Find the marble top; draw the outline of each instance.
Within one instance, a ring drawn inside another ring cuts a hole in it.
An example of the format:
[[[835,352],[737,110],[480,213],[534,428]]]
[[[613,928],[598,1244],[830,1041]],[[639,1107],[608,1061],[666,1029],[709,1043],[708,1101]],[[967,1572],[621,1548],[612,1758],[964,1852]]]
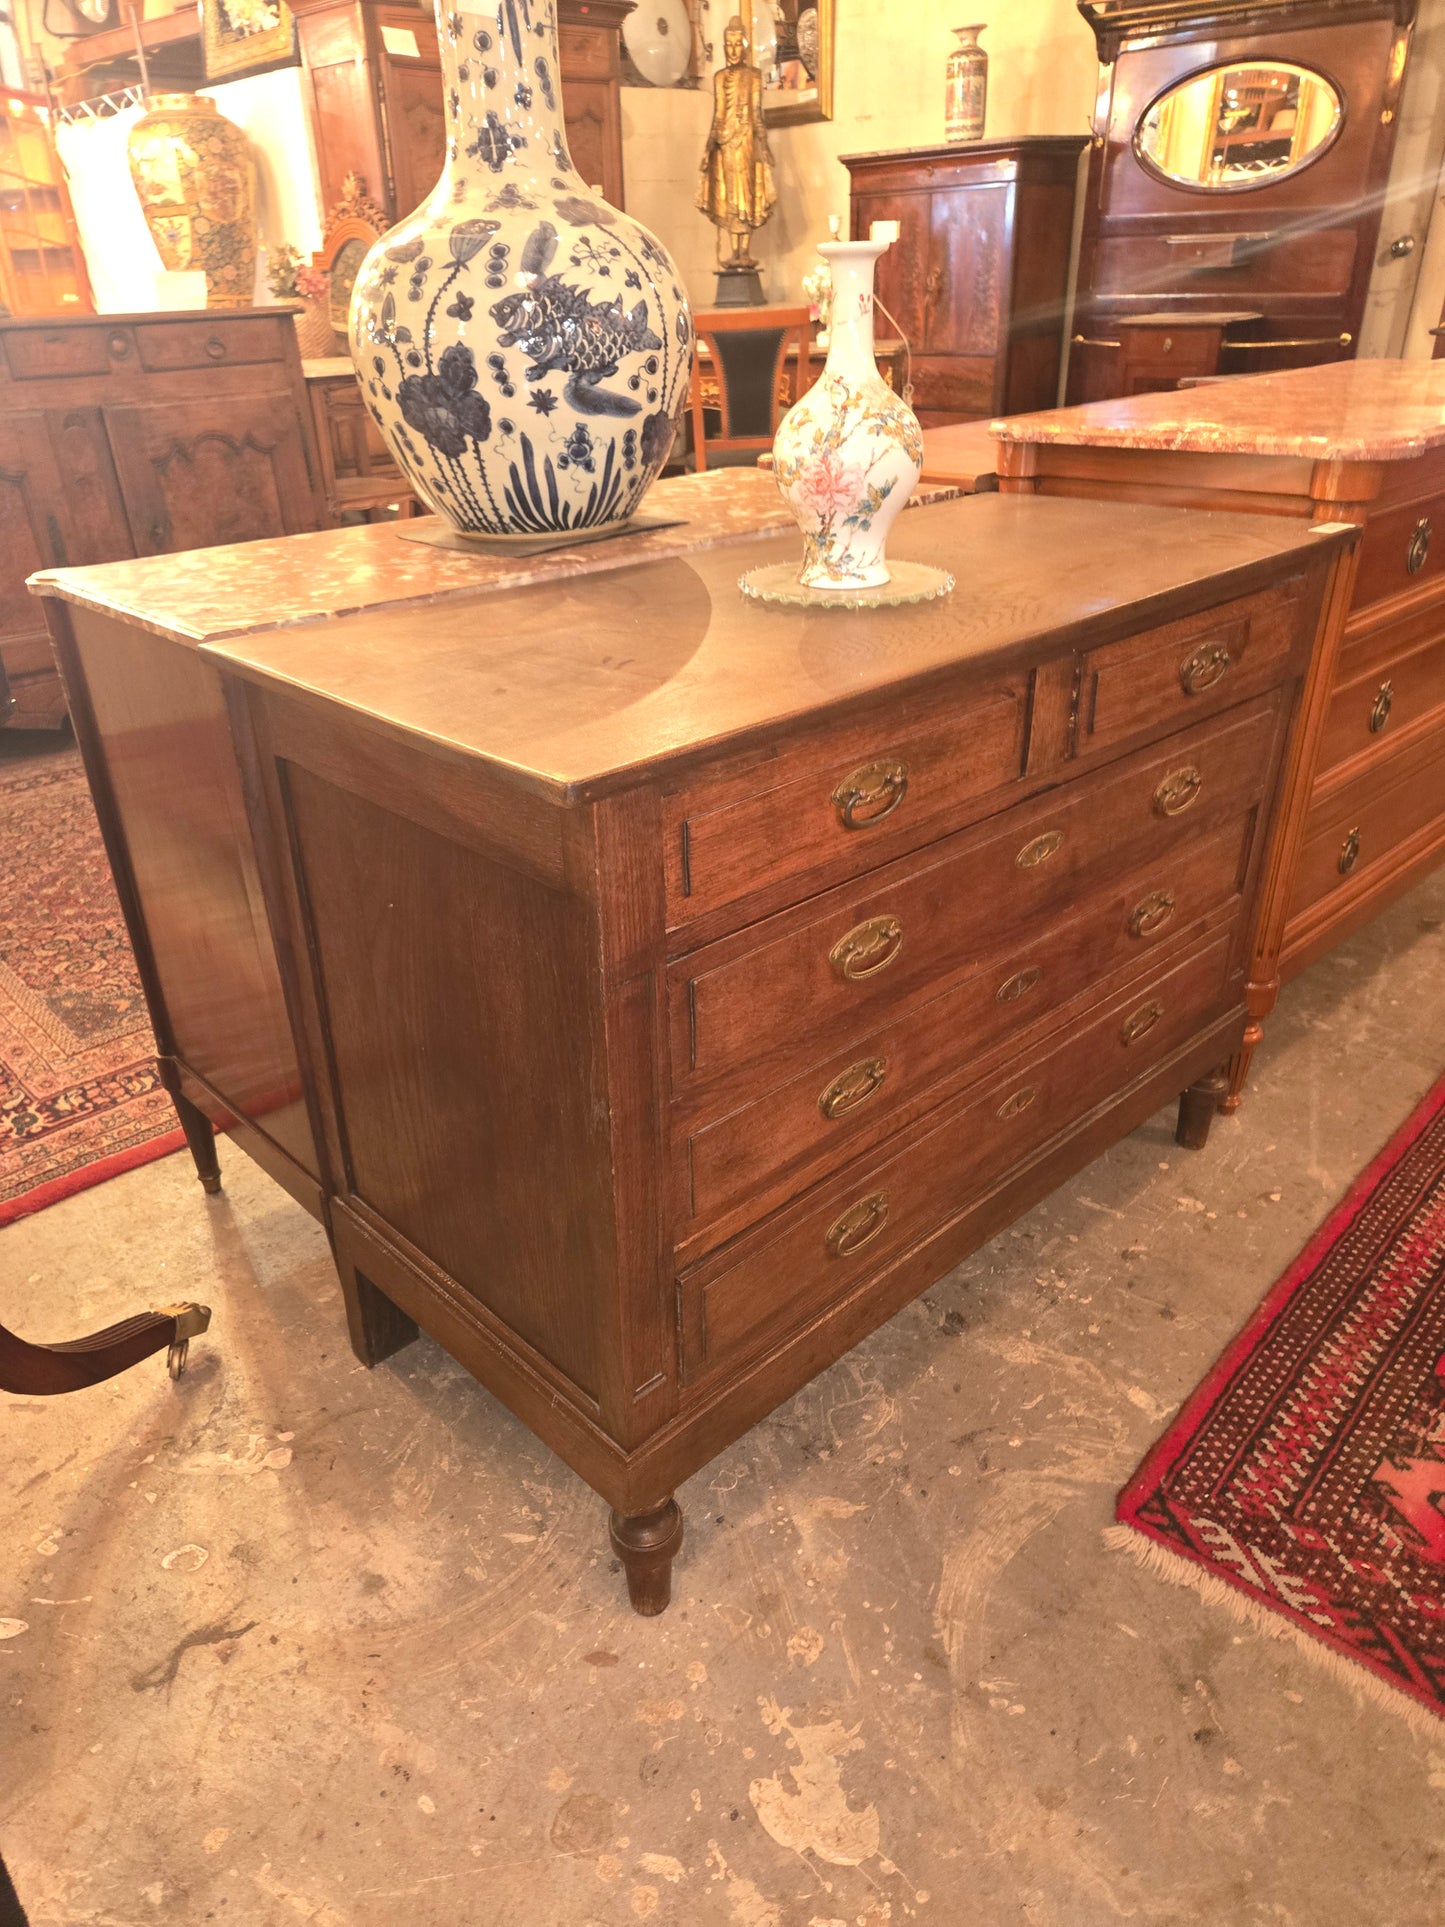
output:
[[[993,421],[993,434],[1005,442],[1301,457],[1307,460],[1401,461],[1445,444],[1445,362],[1366,359],[1218,381],[1184,391],[1153,393]]]
[[[104,613],[177,641],[199,645],[242,634],[325,620],[332,616],[440,602],[483,592],[607,571],[739,542],[759,533],[794,527],[771,474],[736,467],[659,481],[646,495],[643,514],[678,516],[678,524],[530,557],[456,551],[401,538],[398,527],[417,530],[425,519],[374,524],[89,566],[43,571],[29,578],[31,591]],[[909,507],[951,499],[959,491],[943,484],[920,486]]]

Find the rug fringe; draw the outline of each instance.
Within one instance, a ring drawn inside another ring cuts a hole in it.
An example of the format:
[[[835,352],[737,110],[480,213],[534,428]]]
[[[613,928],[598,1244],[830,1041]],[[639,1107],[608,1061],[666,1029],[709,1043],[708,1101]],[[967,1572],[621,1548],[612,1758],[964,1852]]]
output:
[[[1376,1675],[1368,1667],[1339,1653],[1300,1626],[1128,1524],[1115,1523],[1103,1528],[1102,1537],[1108,1550],[1125,1553],[1150,1577],[1193,1590],[1208,1607],[1223,1607],[1237,1620],[1270,1638],[1291,1643],[1297,1651],[1357,1694],[1401,1717],[1416,1734],[1438,1742],[1441,1737],[1441,1719],[1402,1690]]]

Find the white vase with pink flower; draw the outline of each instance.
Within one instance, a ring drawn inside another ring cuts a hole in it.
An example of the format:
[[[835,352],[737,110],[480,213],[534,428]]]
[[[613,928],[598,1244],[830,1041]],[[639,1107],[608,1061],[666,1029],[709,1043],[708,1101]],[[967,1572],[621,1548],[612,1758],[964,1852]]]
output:
[[[890,242],[882,240],[822,243],[818,250],[830,266],[834,288],[830,347],[824,373],[782,420],[773,448],[777,483],[804,536],[805,560],[799,580],[804,587],[821,593],[882,588],[892,580],[885,553],[889,532],[921,476],[924,444],[916,416],[878,373],[874,350],[874,274],[876,261]]]

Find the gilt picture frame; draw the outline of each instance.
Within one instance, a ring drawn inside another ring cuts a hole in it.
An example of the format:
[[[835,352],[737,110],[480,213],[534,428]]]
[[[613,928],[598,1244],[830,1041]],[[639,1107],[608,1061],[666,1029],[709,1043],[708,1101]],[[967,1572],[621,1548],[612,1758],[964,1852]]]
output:
[[[207,80],[227,79],[293,62],[298,55],[295,21],[287,0],[200,0],[204,67]]]
[[[834,110],[834,79],[836,0],[752,0],[752,58],[763,74],[764,122],[775,127],[833,119]]]

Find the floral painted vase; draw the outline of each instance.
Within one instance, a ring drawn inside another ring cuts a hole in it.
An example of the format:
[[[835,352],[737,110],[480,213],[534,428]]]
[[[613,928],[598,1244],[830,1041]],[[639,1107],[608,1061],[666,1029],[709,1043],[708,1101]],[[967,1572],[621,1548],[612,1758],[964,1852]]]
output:
[[[242,130],[224,117],[209,96],[162,93],[151,98],[146,113],[132,125],[127,142],[129,167],[145,219],[166,270],[204,269],[209,307],[248,307],[254,304],[257,251],[253,164],[249,142]]]
[[[690,308],[672,258],[649,232],[601,199],[574,169],[564,141],[554,0],[492,0],[463,13],[438,2],[448,134],[446,169],[428,200],[374,244],[357,276],[350,312],[350,341],[365,399],[415,493],[462,532],[502,539],[606,528],[630,518],[667,458],[688,396],[693,336]]]
[[[824,373],[781,422],[773,449],[777,484],[804,536],[805,556],[800,582],[817,591],[878,588],[891,580],[884,553],[888,534],[922,474],[923,442],[917,418],[878,373],[874,352],[874,266],[888,241],[826,242],[818,248],[832,272],[831,341]]]

